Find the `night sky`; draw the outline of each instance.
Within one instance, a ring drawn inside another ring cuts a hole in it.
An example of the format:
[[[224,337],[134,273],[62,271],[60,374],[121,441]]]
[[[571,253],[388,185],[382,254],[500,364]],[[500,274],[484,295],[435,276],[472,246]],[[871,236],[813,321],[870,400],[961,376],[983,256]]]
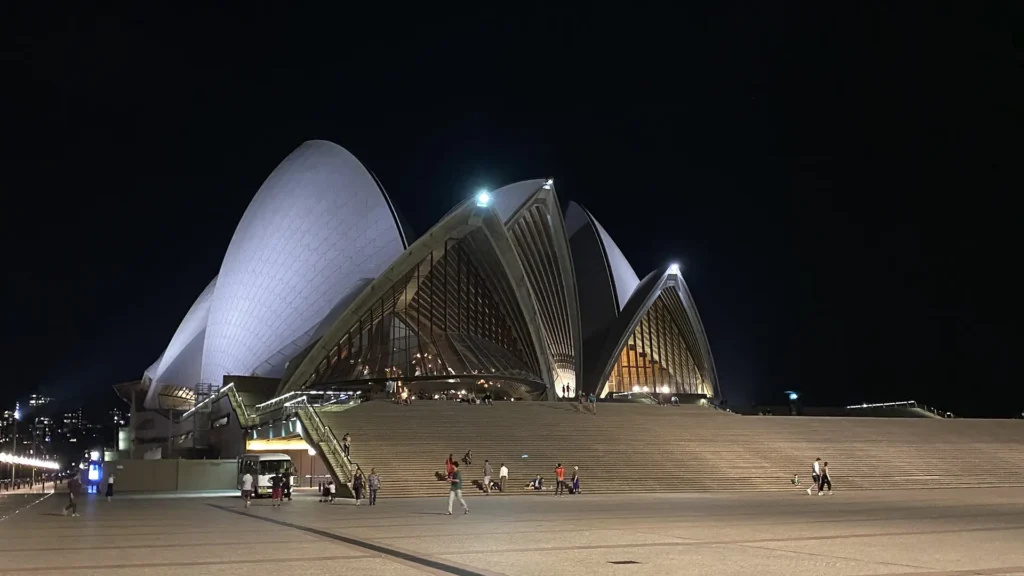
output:
[[[144,2],[131,13],[82,8],[75,14],[5,6],[2,134],[5,179],[2,410],[36,389],[58,395],[64,405],[117,402],[110,385],[139,378],[165,347],[181,318],[218,269],[235,226],[265,177],[305,139],[328,139],[348,149],[375,173],[417,236],[474,191],[529,178],[553,177],[560,197],[584,204],[611,234],[641,277],[658,265],[679,260],[703,318],[729,404],[784,401],[783,390],[797,389],[811,405],[915,399],[963,415],[1012,415],[1024,409],[1021,379],[1019,195],[1021,191],[1024,7],[1021,3],[785,5],[707,2],[676,5],[671,12],[617,12],[499,7],[474,12],[364,14],[269,10],[253,4],[191,12],[163,12]]]

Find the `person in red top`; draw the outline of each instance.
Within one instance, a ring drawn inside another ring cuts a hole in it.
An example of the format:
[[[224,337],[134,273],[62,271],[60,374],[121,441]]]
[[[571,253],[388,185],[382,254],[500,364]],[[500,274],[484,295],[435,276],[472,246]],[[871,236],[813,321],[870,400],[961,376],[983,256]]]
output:
[[[455,461],[453,456],[454,455],[450,453],[448,458],[446,459],[445,466],[447,478],[450,480],[455,470]]]
[[[565,479],[564,477],[565,471],[561,463],[558,463],[554,471],[556,479],[556,488],[555,492],[556,496],[564,496],[565,486]]]

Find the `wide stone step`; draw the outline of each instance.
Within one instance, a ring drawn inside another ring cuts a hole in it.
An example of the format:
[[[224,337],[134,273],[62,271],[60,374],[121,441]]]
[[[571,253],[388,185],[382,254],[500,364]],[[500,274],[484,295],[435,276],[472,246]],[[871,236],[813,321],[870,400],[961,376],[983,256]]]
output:
[[[484,459],[490,459],[495,475],[502,461],[511,468],[507,494],[532,494],[519,488],[538,473],[552,489],[554,463],[563,462],[570,477],[572,465],[579,465],[585,493],[618,493],[631,490],[674,492],[732,490],[789,491],[807,488],[811,461],[816,455],[828,460],[836,489],[913,489],[973,486],[1024,486],[1024,422],[922,419],[743,417],[697,407],[661,407],[646,405],[599,405],[597,417],[581,413],[568,403],[500,403],[493,406],[472,406],[422,400],[406,407],[370,402],[341,413],[320,415],[339,437],[347,431],[353,434],[353,459],[367,471],[373,466],[383,477],[382,493],[391,496],[445,496],[448,484],[433,479],[449,452],[460,458],[468,448],[474,451],[474,465],[462,467],[469,495],[480,491],[469,482],[480,478]],[[789,482],[796,473],[803,481],[798,489]],[[636,482],[623,482],[623,475],[637,478]]]

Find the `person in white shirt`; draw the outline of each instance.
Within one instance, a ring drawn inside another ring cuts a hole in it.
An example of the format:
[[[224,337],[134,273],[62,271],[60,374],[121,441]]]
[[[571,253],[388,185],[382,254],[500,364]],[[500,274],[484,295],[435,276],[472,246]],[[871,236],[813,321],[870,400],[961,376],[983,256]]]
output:
[[[247,470],[242,477],[242,495],[245,507],[249,507],[252,493],[253,483],[253,477]]]
[[[107,479],[106,494],[106,498],[109,503],[111,501],[114,494],[114,487],[115,475],[111,474]]]
[[[490,494],[491,488],[492,468],[488,460],[485,459],[485,462],[483,470],[483,487],[485,494]]]
[[[499,490],[503,493],[505,490],[505,484],[508,477],[509,470],[503,462],[500,467],[499,474]]]
[[[812,467],[812,479],[813,485],[807,489],[808,496],[812,494],[812,489],[817,487],[820,483],[821,473],[821,458],[819,457],[813,462]]]

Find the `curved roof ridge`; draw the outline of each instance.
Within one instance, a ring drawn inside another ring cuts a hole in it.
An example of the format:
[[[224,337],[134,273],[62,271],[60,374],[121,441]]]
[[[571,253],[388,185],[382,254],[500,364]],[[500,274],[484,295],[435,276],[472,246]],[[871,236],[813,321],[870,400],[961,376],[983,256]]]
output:
[[[210,313],[203,353],[202,381],[219,382],[226,374],[250,374],[279,351],[322,321],[358,278],[375,278],[406,250],[405,238],[390,201],[368,169],[345,148],[322,139],[304,142],[275,168],[258,190],[238,224],[224,257]]]
[[[622,311],[636,287],[641,281],[620,249],[605,229],[587,208],[575,202],[570,202],[570,212],[573,206],[579,208],[593,227],[599,239],[601,248],[603,252],[610,279],[613,285],[613,292],[616,302],[616,314]],[[576,221],[571,223],[567,221],[567,232],[571,236],[583,226],[583,222]]]
[[[530,198],[547,183],[548,179],[533,179],[518,182],[507,185],[490,192],[492,199],[491,203],[503,223],[507,224],[511,219]]]

